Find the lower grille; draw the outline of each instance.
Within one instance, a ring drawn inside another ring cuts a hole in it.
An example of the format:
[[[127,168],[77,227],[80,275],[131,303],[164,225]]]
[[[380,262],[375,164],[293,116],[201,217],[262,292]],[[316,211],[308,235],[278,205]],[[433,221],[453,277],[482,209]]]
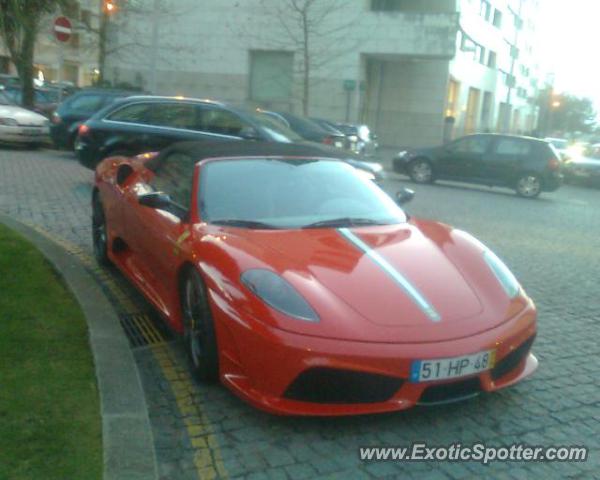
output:
[[[423,392],[419,400],[419,404],[433,404],[450,402],[462,400],[476,395],[481,392],[481,385],[478,377],[476,377],[465,380],[427,387]]]
[[[528,339],[517,348],[501,359],[491,371],[491,376],[493,380],[497,380],[515,369],[528,353],[535,339],[535,335],[534,335]]]
[[[293,400],[317,403],[330,404],[376,403],[387,401],[396,393],[403,383],[403,379],[376,374],[328,368],[311,368],[301,373],[290,385],[284,393],[284,397]]]

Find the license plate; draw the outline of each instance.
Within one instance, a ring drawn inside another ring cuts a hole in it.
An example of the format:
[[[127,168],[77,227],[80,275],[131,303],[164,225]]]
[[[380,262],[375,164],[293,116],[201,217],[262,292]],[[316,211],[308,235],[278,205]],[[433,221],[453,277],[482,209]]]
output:
[[[411,382],[424,382],[448,379],[457,378],[479,373],[493,368],[495,361],[495,350],[489,350],[469,355],[449,358],[425,360],[416,360],[411,364]]]
[[[335,141],[334,146],[338,148],[343,148],[343,143],[341,142],[336,142]]]

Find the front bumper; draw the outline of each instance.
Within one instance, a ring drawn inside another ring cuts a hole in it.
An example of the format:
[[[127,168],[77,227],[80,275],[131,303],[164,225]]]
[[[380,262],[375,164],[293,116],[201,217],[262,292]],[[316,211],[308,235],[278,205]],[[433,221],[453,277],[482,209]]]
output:
[[[0,141],[11,143],[43,143],[48,141],[49,137],[49,127],[25,126],[12,126],[0,125]]]
[[[538,361],[528,350],[536,332],[536,313],[532,303],[513,318],[497,327],[475,336],[442,342],[403,344],[373,343],[334,340],[295,334],[268,327],[254,319],[232,320],[231,313],[213,308],[221,350],[221,381],[236,394],[256,407],[271,413],[290,415],[346,415],[376,413],[406,409],[421,403],[439,403],[458,400],[482,392],[490,392],[515,384],[535,371]],[[409,380],[413,360],[461,356],[495,348],[497,367],[506,359],[509,368],[489,370],[476,375],[450,380],[414,383]],[[310,398],[303,394],[298,394],[298,379],[304,380],[306,376],[314,377],[312,385],[319,389],[318,378],[327,381],[322,372],[329,374],[333,371],[341,372],[341,378],[335,379],[336,389],[343,390],[343,381],[353,382],[352,375],[366,377],[373,391],[357,402],[355,384],[349,385],[348,401],[344,401],[344,394],[338,395],[329,388],[325,401],[303,401],[296,398]],[[507,357],[521,346],[519,358]]]

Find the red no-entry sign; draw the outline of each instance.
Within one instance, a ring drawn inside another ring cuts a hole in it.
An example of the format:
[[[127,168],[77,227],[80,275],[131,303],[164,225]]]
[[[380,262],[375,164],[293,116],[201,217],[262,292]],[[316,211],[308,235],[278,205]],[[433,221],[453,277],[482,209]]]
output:
[[[57,40],[61,42],[67,42],[70,40],[72,32],[72,25],[70,21],[67,17],[61,16],[55,19],[54,24],[54,33]]]

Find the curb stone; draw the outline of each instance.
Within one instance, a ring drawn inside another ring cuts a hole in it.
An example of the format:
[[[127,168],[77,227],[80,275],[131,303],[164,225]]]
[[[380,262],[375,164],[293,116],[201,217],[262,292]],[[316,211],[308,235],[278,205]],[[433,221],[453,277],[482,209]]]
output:
[[[41,252],[60,274],[80,305],[86,319],[94,362],[100,399],[102,421],[104,480],[145,480],[158,479],[156,456],[145,396],[136,363],[115,311],[98,284],[77,259],[65,252],[62,248],[33,229],[5,215],[0,213],[0,222],[23,236]]]

